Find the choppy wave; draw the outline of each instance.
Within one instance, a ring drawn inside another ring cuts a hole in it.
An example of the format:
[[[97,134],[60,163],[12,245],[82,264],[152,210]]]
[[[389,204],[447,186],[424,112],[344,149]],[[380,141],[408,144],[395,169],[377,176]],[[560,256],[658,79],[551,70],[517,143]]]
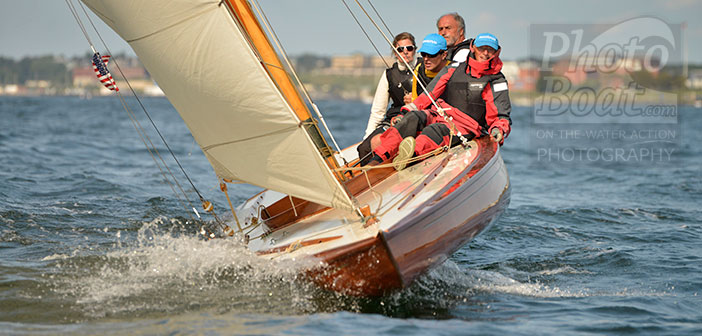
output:
[[[407,289],[376,298],[349,297],[321,290],[301,276],[298,270],[309,264],[266,261],[251,254],[234,239],[204,241],[190,213],[172,193],[134,133],[117,100],[103,99],[84,101],[72,98],[1,98],[0,127],[0,249],[0,331],[19,334],[128,334],[201,333],[294,334],[334,333],[344,329],[353,334],[534,334],[644,333],[653,334],[700,334],[699,302],[702,285],[702,212],[698,203],[702,193],[700,135],[694,128],[701,121],[699,112],[682,110],[684,121],[678,161],[654,166],[612,163],[556,167],[540,165],[529,156],[529,109],[514,107],[514,129],[502,150],[512,182],[512,201],[505,215],[489,230],[455,253],[447,262],[422,276]],[[220,209],[228,208],[206,159],[166,99],[145,99],[146,107],[155,109],[154,118],[199,189]],[[330,102],[325,116],[343,148],[358,141],[366,119],[348,116],[367,115],[368,106],[360,103]],[[235,204],[258,191],[255,187],[234,184],[229,191]]]

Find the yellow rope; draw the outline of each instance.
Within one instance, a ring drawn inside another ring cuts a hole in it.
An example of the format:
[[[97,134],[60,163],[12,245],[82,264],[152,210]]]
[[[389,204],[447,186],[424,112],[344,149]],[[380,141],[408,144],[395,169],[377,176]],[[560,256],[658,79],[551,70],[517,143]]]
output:
[[[233,216],[236,222],[239,232],[242,233],[243,231],[235,211],[234,209],[228,193],[228,189],[225,183],[221,181],[220,186],[220,188],[224,193],[228,202]]]
[[[438,154],[447,150],[447,146],[443,146],[436,149],[430,152],[414,157],[395,163],[394,162],[372,166],[352,167],[347,167],[335,168],[334,171],[366,171],[374,169],[386,168],[395,167],[399,163],[411,163],[423,160],[427,158]],[[450,136],[449,141],[452,140]]]

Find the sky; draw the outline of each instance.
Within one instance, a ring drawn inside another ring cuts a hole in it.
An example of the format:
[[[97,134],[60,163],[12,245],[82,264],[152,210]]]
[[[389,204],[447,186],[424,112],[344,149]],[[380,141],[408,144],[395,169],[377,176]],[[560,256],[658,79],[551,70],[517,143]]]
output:
[[[543,25],[568,25],[565,30],[577,25],[607,24],[614,25],[640,17],[653,17],[673,26],[685,23],[684,38],[689,63],[702,64],[702,23],[699,16],[702,11],[702,0],[639,0],[545,1],[472,1],[444,0],[440,2],[407,0],[403,1],[371,1],[393,34],[409,30],[420,42],[425,35],[436,31],[435,21],[443,14],[456,11],[466,19],[466,35],[470,37],[483,32],[490,32],[497,36],[503,49],[501,57],[506,60],[521,59],[539,52],[529,45],[531,30],[543,30]],[[375,50],[351,16],[341,0],[258,0],[289,55],[311,54],[332,55],[357,53],[376,54]],[[64,0],[0,0],[0,56],[15,58],[52,54],[70,56],[86,54],[90,46],[70,12]],[[113,53],[125,52],[133,54],[127,44],[98,19],[94,19],[100,33]],[[364,26],[382,53],[389,54],[389,49],[383,39],[367,19],[363,19]],[[358,0],[371,12],[368,0]],[[355,0],[345,0],[349,6],[356,6]],[[364,15],[356,9],[356,15]]]

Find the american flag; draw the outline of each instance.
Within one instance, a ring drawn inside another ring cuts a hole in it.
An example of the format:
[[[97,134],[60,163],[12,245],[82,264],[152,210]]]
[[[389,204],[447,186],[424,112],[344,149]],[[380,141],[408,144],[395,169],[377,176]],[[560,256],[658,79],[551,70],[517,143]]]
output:
[[[110,55],[102,56],[96,52],[92,58],[93,68],[100,82],[107,88],[114,91],[120,91],[116,84],[112,76],[108,70],[106,66],[111,56]]]

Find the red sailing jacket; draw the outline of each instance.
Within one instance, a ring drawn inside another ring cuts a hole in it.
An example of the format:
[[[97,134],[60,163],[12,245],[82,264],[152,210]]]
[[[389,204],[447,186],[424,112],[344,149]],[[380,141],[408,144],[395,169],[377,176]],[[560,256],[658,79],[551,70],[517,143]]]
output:
[[[500,49],[493,58],[484,62],[479,62],[472,57],[468,57],[468,61],[457,65],[445,67],[430,84],[427,89],[436,100],[441,99],[453,108],[446,112],[453,117],[457,127],[471,130],[476,122],[480,127],[478,131],[483,130],[489,132],[494,128],[499,128],[506,138],[510,132],[511,118],[510,120],[511,106],[509,98],[507,81],[501,71],[503,64],[499,57]],[[432,108],[431,100],[424,92],[413,101],[418,110]],[[466,116],[473,120],[465,120]]]

